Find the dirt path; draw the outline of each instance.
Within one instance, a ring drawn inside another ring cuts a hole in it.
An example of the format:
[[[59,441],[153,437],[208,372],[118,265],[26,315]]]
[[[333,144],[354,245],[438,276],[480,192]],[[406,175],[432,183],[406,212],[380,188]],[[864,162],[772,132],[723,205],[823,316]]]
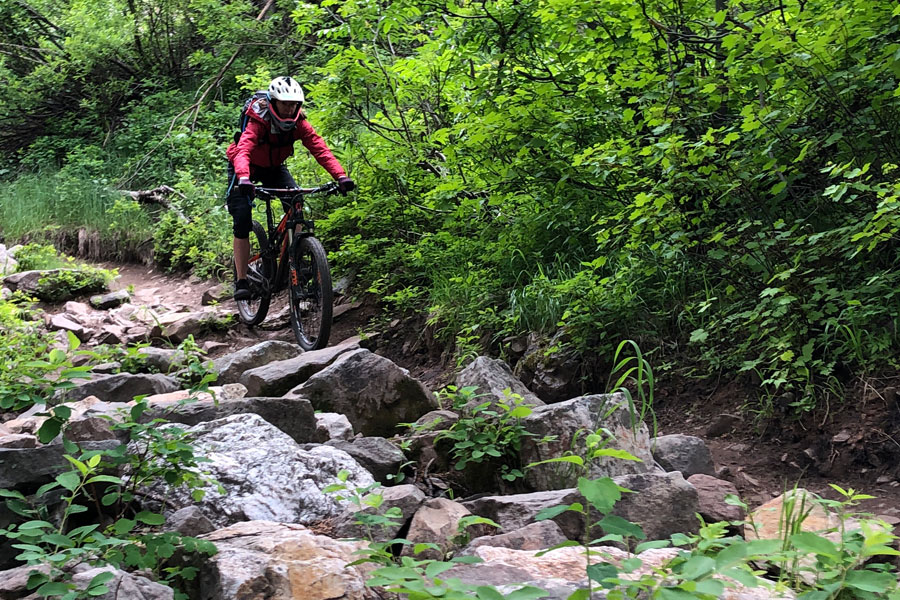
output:
[[[740,418],[722,434],[710,435],[710,425],[722,416],[746,414],[747,391],[730,385],[710,388],[710,384],[661,381],[658,392],[657,415],[660,434],[682,433],[702,437],[710,448],[720,477],[733,482],[748,505],[756,506],[797,485],[835,499],[839,495],[827,484],[832,483],[877,496],[861,505],[863,509],[884,517],[894,525],[900,524],[900,485],[897,460],[890,461],[900,446],[887,432],[889,422],[900,418],[897,408],[880,394],[881,399],[859,405],[847,402],[827,416],[821,424],[813,427],[788,418],[760,423]],[[170,310],[199,310],[204,292],[215,286],[217,282],[163,273],[149,266],[104,264],[104,268],[117,268],[120,274],[112,289],[131,288],[134,303],[166,307]],[[212,333],[198,341],[207,342],[211,359],[264,340],[295,341],[287,319],[284,293],[274,299],[266,321],[255,329],[236,323],[228,331]],[[452,366],[442,365],[432,352],[427,358],[409,351],[409,341],[428,334],[398,331],[393,343],[379,344],[377,350],[435,389],[452,378]],[[356,302],[353,298],[337,295],[331,346],[362,332],[382,328],[403,328],[403,324],[376,321],[381,317],[378,307]],[[232,308],[231,298],[224,298],[221,305]]]

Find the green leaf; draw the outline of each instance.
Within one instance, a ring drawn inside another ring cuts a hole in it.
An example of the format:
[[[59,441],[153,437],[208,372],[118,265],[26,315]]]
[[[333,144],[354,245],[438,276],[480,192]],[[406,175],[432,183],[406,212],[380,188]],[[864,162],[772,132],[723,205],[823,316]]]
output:
[[[74,491],[78,486],[81,480],[77,472],[69,471],[59,475],[54,479],[64,488],[70,491]]]
[[[680,574],[687,579],[698,579],[707,575],[713,572],[716,566],[715,561],[709,557],[700,555],[696,555],[689,558],[681,567]]]
[[[433,579],[445,571],[456,566],[454,563],[448,562],[444,562],[436,561],[428,564],[425,570],[425,575],[428,577]]]
[[[546,597],[548,593],[544,590],[533,586],[524,586],[505,595],[506,600],[535,600]]]
[[[791,536],[790,541],[796,549],[802,552],[809,552],[833,558],[838,557],[839,551],[835,544],[827,539],[821,536],[811,532],[801,532]]]
[[[608,514],[597,523],[605,533],[622,535],[628,537],[632,537],[638,540],[644,540],[646,536],[640,526],[616,515]]]
[[[44,444],[46,444],[50,442],[58,436],[61,430],[63,423],[64,422],[56,418],[49,418],[43,422],[37,433],[39,441]]]
[[[476,587],[476,595],[479,600],[504,600],[504,596],[495,588],[491,586],[483,586],[485,585]]]
[[[598,583],[605,589],[611,589],[617,585],[613,582],[604,581],[604,580],[617,578],[618,574],[618,570],[614,565],[606,563],[597,563],[589,565],[588,566],[586,571],[589,578]]]
[[[121,518],[114,524],[113,528],[113,532],[117,535],[123,535],[129,532],[133,529],[136,524],[135,520],[125,518]]]
[[[164,516],[160,514],[155,513],[148,511],[140,511],[134,518],[139,521],[148,525],[160,525],[164,524],[165,520]]]
[[[62,595],[67,593],[71,585],[63,582],[48,582],[37,588],[37,593],[42,596]]]
[[[857,570],[846,573],[845,583],[849,586],[864,591],[876,593],[881,593],[896,586],[897,580],[895,574],[884,572],[876,572],[868,570]]]
[[[587,588],[579,588],[567,597],[567,600],[589,600],[590,596],[590,590]]]
[[[535,515],[535,520],[538,521],[552,519],[570,509],[572,505],[558,505],[556,506],[548,507],[541,510]]]
[[[605,514],[611,512],[616,502],[621,499],[621,492],[619,487],[612,479],[608,477],[592,480],[583,477],[579,477],[577,486],[579,491],[591,505],[600,512]]]

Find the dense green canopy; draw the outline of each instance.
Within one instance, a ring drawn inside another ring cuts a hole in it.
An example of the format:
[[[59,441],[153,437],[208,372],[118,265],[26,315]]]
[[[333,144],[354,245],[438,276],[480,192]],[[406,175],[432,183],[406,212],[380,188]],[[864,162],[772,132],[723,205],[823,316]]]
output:
[[[277,74],[292,74],[307,87],[310,119],[361,186],[358,193],[330,207],[321,230],[338,268],[354,270],[395,308],[424,310],[461,355],[485,347],[497,352],[508,335],[565,329],[567,344],[578,351],[606,353],[627,336],[704,370],[754,371],[769,389],[794,388],[799,407],[809,409],[817,392],[838,390],[852,375],[892,367],[898,346],[898,109],[900,105],[900,11],[892,3],[857,0],[749,1],[504,0],[489,2],[337,1],[261,4],[199,0],[13,0],[0,6],[0,137],[14,181],[0,189],[0,229],[11,239],[49,224],[21,213],[63,219],[62,225],[96,224],[58,193],[31,193],[38,188],[99,201],[104,236],[155,228],[158,261],[212,271],[229,247],[228,217],[221,208],[224,156],[242,99]],[[165,217],[157,225],[102,189],[176,184],[193,225]],[[289,164],[297,176],[311,181],[327,176],[300,152]]]

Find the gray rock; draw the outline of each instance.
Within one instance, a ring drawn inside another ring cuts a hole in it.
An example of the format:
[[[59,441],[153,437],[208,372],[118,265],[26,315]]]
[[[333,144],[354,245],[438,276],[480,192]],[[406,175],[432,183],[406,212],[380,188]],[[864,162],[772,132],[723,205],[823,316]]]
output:
[[[405,457],[402,451],[392,443],[382,437],[361,437],[349,441],[343,440],[330,440],[327,445],[338,448],[346,452],[355,459],[380,483],[387,484],[391,482],[387,475],[397,475],[405,461]]]
[[[368,436],[390,436],[395,434],[398,423],[412,422],[436,407],[436,401],[424,385],[388,359],[374,354],[367,350],[360,349],[342,355],[331,365],[310,378],[307,382],[295,388],[287,396],[307,397],[317,410],[345,414],[356,431]]]
[[[92,343],[97,344],[119,345],[123,343],[126,338],[125,330],[123,327],[116,325],[104,325],[99,332],[96,332]]]
[[[42,300],[54,302],[61,302],[82,294],[99,292],[106,289],[106,285],[99,283],[95,280],[85,281],[83,285],[75,285],[74,281],[78,281],[79,270],[75,269],[51,269],[49,270],[35,270],[19,272],[6,276],[3,280],[3,285],[15,291],[20,290],[33,295]],[[56,279],[65,272],[72,275],[72,282],[63,289],[56,286]]]
[[[208,322],[213,316],[204,312],[189,312],[187,313],[177,313],[165,315],[160,321],[151,328],[151,337],[164,339],[174,344],[179,344],[191,336],[198,337],[202,331],[208,328]]]
[[[27,582],[31,573],[38,572],[49,575],[50,571],[50,565],[23,565],[18,567],[0,572],[0,599],[5,600],[11,600],[25,597],[28,593]]]
[[[165,483],[157,483],[148,491],[154,496],[168,497],[170,506],[180,508],[196,504],[217,527],[241,521],[262,519],[288,523],[313,523],[339,515],[348,503],[322,491],[327,486],[339,483],[338,473],[344,469],[349,475],[345,484],[351,487],[364,487],[374,483],[372,477],[351,457],[338,449],[326,446],[318,446],[310,450],[303,450],[286,434],[254,414],[238,414],[197,425],[188,429],[196,454],[208,458],[201,468],[225,489],[222,495],[213,484],[204,487],[206,493],[200,502],[195,503],[187,489],[167,487]]]
[[[197,506],[187,506],[169,514],[166,518],[165,528],[169,531],[176,531],[186,536],[195,537],[211,532],[215,529],[212,523],[202,512]]]
[[[5,244],[0,244],[0,276],[4,276],[14,274],[18,269],[18,263],[15,259],[12,252],[6,248]]]
[[[12,449],[33,448],[37,447],[38,443],[37,438],[33,435],[25,433],[8,433],[10,434],[0,435],[0,448]]]
[[[564,542],[568,539],[560,527],[554,521],[546,520],[532,523],[521,528],[495,535],[489,535],[478,537],[470,541],[468,545],[460,551],[457,555],[472,555],[475,548],[482,546],[500,547],[521,550],[539,550],[548,548]]]
[[[672,534],[679,532],[686,533],[698,531],[699,523],[694,515],[700,510],[697,491],[681,477],[680,473],[661,473],[655,472],[620,476],[612,478],[617,484],[636,493],[622,493],[622,498],[616,504],[612,513],[640,525],[649,540],[666,539]],[[490,518],[502,526],[504,530],[518,529],[535,521],[535,516],[543,509],[576,502],[587,504],[576,488],[504,496],[487,496],[462,503],[474,514]],[[552,519],[569,539],[584,541],[585,523],[581,515],[571,512],[565,512]],[[590,533],[592,537],[600,537],[602,533],[599,529]],[[599,515],[592,511],[592,521],[596,521]]]
[[[316,351],[306,352],[294,358],[270,363],[247,371],[241,375],[239,381],[247,387],[249,395],[258,396],[279,397],[306,381],[311,377],[334,362],[340,355],[358,348],[355,344],[349,344],[345,346],[340,345]]]
[[[296,344],[282,341],[265,341],[255,345],[244,348],[238,351],[221,357],[213,361],[213,369],[218,373],[217,384],[237,383],[246,371],[277,361],[282,361],[299,356],[302,351]]]
[[[396,538],[401,530],[426,500],[425,494],[414,485],[404,484],[375,490],[370,494],[382,496],[380,508],[376,508],[367,505],[360,511],[354,505],[348,508],[335,520],[334,529],[336,537],[362,538],[378,541],[387,541]],[[357,522],[359,518],[358,513],[369,515],[384,515],[390,508],[399,508],[402,515],[393,525],[380,524],[367,526]]]
[[[183,360],[182,354],[178,351],[174,349],[149,346],[138,349],[138,352],[143,356],[147,366],[161,373],[168,373],[178,368]]]
[[[726,496],[731,495],[738,496],[738,491],[733,483],[704,474],[695,474],[686,479],[698,491],[699,513],[708,523],[723,521],[742,521],[745,516],[742,508],[725,502]]]
[[[123,289],[105,294],[92,296],[89,301],[93,307],[100,310],[105,310],[117,307],[122,304],[130,301],[130,293],[124,289]]]
[[[136,395],[152,395],[173,392],[179,390],[181,386],[177,379],[162,374],[140,374],[120,373],[112,375],[96,375],[91,379],[59,394],[59,399],[65,401],[79,401],[89,396],[95,396],[105,402],[131,402]]]
[[[498,496],[486,496],[461,503],[474,514],[491,519],[500,525],[503,531],[517,530],[535,522],[535,516],[543,510],[565,504],[584,501],[576,489],[565,489],[530,493]],[[568,539],[578,540],[584,537],[584,519],[574,512],[564,512],[552,519],[560,528]]]
[[[674,434],[656,437],[651,444],[653,457],[665,471],[680,471],[685,478],[698,474],[714,476],[715,470],[710,451],[703,440],[697,437],[680,434]]]
[[[50,481],[59,474],[69,469],[71,465],[62,457],[66,453],[61,443],[33,448],[9,449],[0,449],[0,489],[13,489],[24,490],[41,485]],[[89,442],[82,444],[82,450],[111,450],[120,444],[116,441],[109,440],[98,442]]]
[[[696,533],[699,529],[699,522],[695,515],[700,511],[699,499],[696,489],[685,480],[679,472],[665,473],[654,472],[615,477],[613,481],[635,493],[625,493],[613,509],[613,514],[640,525],[649,540],[667,539],[674,533]]]
[[[460,419],[457,413],[447,410],[437,410],[431,411],[421,417],[416,421],[411,429],[415,432],[447,430]]]
[[[50,317],[47,327],[51,331],[63,331],[72,332],[81,341],[86,341],[94,334],[89,330],[85,329],[82,325],[62,314],[58,314]]]
[[[524,403],[533,406],[543,406],[544,402],[528,389],[512,372],[506,363],[498,359],[493,359],[481,355],[461,371],[456,378],[456,384],[459,388],[472,386],[477,388],[477,393],[483,395],[467,405],[469,409],[489,400],[495,402],[505,398],[504,390],[508,388],[510,392],[522,396]]]
[[[111,428],[109,420],[98,416],[88,416],[69,421],[65,426],[63,436],[68,440],[74,442],[96,441],[117,439],[116,435]]]
[[[233,295],[233,286],[230,284],[221,283],[223,284],[218,284],[206,290],[201,297],[201,305],[206,306],[216,304],[228,299]]]
[[[414,544],[435,544],[440,547],[440,551],[430,548],[423,551],[418,554],[414,554],[413,546],[404,546],[402,552],[403,556],[414,556],[418,559],[425,559],[442,560],[447,553],[458,548],[457,538],[459,534],[458,526],[461,518],[472,513],[460,503],[444,498],[436,498],[427,501],[417,510],[412,519],[406,538]]]
[[[108,593],[90,597],[99,600],[173,600],[174,592],[172,588],[155,582],[136,574],[126,572],[107,566],[94,568],[79,572],[73,575],[72,581],[80,589],[86,588],[94,577],[105,572],[113,572],[115,577],[104,585],[109,589]]]
[[[316,417],[309,401],[305,399],[265,398],[245,398],[221,399],[216,402],[206,400],[190,403],[173,404],[166,406],[153,406],[145,415],[146,419],[163,418],[172,422],[192,426],[233,415],[253,413],[288,435],[297,443],[306,443],[316,441]]]
[[[523,438],[520,455],[523,465],[553,458],[573,450],[583,457],[585,435],[603,428],[613,435],[607,448],[624,450],[639,458],[639,462],[614,458],[600,458],[591,463],[587,477],[592,478],[647,472],[655,470],[650,449],[650,440],[647,427],[643,422],[633,421],[625,398],[622,394],[584,396],[555,404],[535,408],[533,413],[522,420],[523,426],[536,437]],[[536,491],[574,487],[581,472],[569,463],[552,463],[534,467],[526,470],[526,484]],[[554,441],[540,443],[541,438],[551,435],[556,436]]]
[[[316,433],[314,441],[320,443],[324,443],[330,440],[351,440],[354,434],[352,426],[346,416],[336,413],[315,413],[316,427]]]

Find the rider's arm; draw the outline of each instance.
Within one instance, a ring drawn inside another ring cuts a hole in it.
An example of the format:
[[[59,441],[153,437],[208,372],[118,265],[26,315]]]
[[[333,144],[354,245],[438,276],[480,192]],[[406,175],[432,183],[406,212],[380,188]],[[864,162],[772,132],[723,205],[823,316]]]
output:
[[[306,119],[299,122],[295,130],[295,138],[299,139],[320,165],[335,179],[346,176],[346,173],[321,136],[320,137]]]
[[[237,143],[236,148],[232,162],[234,166],[235,173],[239,179],[250,177],[250,154],[253,149],[266,134],[264,127],[261,123],[251,119],[242,133],[240,138]]]

